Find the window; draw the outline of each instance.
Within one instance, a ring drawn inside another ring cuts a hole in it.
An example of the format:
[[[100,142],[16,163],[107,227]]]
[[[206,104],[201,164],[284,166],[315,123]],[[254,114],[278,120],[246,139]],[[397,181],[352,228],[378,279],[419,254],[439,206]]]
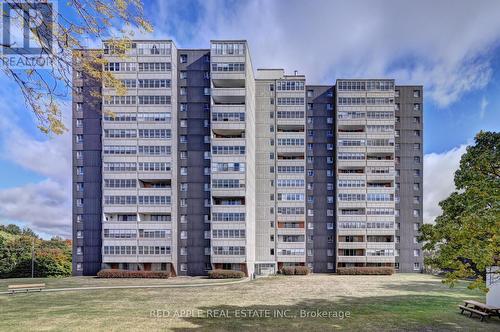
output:
[[[415,98],[419,98],[420,96],[420,91],[419,90],[415,90],[413,91],[413,95]]]
[[[418,124],[420,124],[420,117],[413,117],[413,123]]]
[[[203,91],[204,91],[204,95],[207,96],[211,95],[210,94],[210,88],[205,87]]]
[[[76,151],[76,158],[77,160],[81,160],[83,157],[83,152],[81,151]]]
[[[186,176],[188,173],[187,167],[181,167],[180,170],[180,174],[184,176]]]
[[[187,159],[188,156],[188,152],[186,151],[180,151],[180,159]]]
[[[187,63],[188,58],[187,54],[181,54],[180,57],[180,63]]]
[[[420,263],[419,262],[415,262],[413,268],[413,270],[420,270]]]
[[[419,249],[415,249],[413,252],[414,257],[419,257],[420,255],[420,250]]]
[[[188,264],[182,263],[180,265],[180,270],[183,272],[187,272],[187,265]]]
[[[418,183],[414,183],[413,186],[413,190],[416,191],[420,190],[420,184]]]
[[[82,176],[84,175],[84,168],[82,166],[78,166],[76,169],[76,171],[77,175]]]
[[[314,90],[313,92],[313,90],[307,90],[307,97],[313,97]]]
[[[82,271],[83,270],[83,266],[82,263],[77,263],[76,266],[77,271]]]
[[[413,199],[413,203],[415,204],[419,204],[420,202],[420,197],[418,196],[414,196]]]
[[[418,169],[414,169],[413,171],[414,177],[420,177],[420,170]]]
[[[78,128],[82,128],[83,126],[83,119],[76,119],[76,127]]]
[[[83,135],[76,135],[76,143],[83,143]]]
[[[418,143],[414,143],[413,148],[413,149],[418,151],[419,149],[420,151],[420,144]]]
[[[413,108],[415,111],[419,111],[420,109],[420,104],[416,103],[415,103]]]
[[[395,90],[395,97],[399,97],[400,95],[400,91],[399,90]]]
[[[413,225],[414,227],[412,228],[416,231],[418,231],[420,227],[420,223],[414,223]]]
[[[188,107],[186,103],[181,103],[180,106],[180,112],[186,112],[188,109]]]
[[[187,120],[183,119],[181,120],[180,121],[180,127],[185,128],[187,128]]]
[[[180,79],[187,79],[187,71],[180,71]]]
[[[420,157],[418,156],[414,156],[414,163],[415,163],[419,164],[420,162]]]
[[[420,215],[420,211],[418,209],[414,209],[413,212],[413,216],[415,217],[419,217]]]
[[[80,182],[76,183],[76,191],[79,192],[83,192],[84,190],[84,183]]]
[[[82,111],[83,109],[82,105],[84,104],[81,103],[76,103],[76,111]]]
[[[419,137],[420,137],[420,130],[414,130],[413,132],[414,136]]]
[[[185,87],[181,87],[180,90],[180,95],[187,95],[187,88]]]

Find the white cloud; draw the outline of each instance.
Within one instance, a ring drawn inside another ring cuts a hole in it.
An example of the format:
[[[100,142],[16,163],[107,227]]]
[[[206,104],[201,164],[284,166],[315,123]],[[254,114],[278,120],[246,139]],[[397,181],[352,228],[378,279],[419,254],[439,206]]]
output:
[[[492,51],[498,44],[500,39],[499,0],[484,0],[479,6],[476,2],[451,0],[439,1],[339,1],[319,0],[313,1],[243,1],[233,2],[201,0],[196,3],[160,0],[153,6],[155,15],[151,18],[156,30],[154,35],[174,39],[179,47],[208,47],[210,39],[247,39],[250,45],[254,67],[284,68],[289,72],[296,70],[306,74],[309,83],[332,83],[332,79],[344,77],[395,77],[400,84],[424,84],[428,97],[441,107],[448,106],[462,97],[465,93],[483,88],[490,81],[492,73],[491,63]],[[200,12],[195,15],[190,13],[194,7]]]
[[[0,143],[0,153],[3,158],[44,178],[40,181],[6,189],[0,189],[0,224],[16,222],[31,228],[36,232],[48,235],[58,235],[71,238],[71,156],[71,133],[67,132],[59,136],[49,137],[42,135],[34,135],[27,132],[21,127],[22,119],[19,115],[23,112],[28,112],[20,96],[6,95],[9,89],[5,89],[0,96]],[[61,103],[64,124],[71,129],[70,115],[71,113],[66,103]],[[9,103],[4,101],[9,97]],[[15,88],[7,84],[6,87]],[[8,176],[15,176],[15,174],[8,174]]]
[[[487,105],[488,107],[489,101],[485,98],[487,97],[483,96],[480,103],[480,118],[483,119],[486,111]]]
[[[46,234],[58,235],[71,238],[71,194],[66,184],[49,179],[37,183],[29,184],[18,187],[0,190],[0,221],[4,223],[9,223],[13,221],[18,221],[34,230],[38,233],[42,232]]]
[[[424,196],[423,215],[424,223],[432,223],[436,217],[440,215],[442,211],[438,203],[449,196],[455,190],[454,181],[454,172],[458,169],[461,157],[466,151],[467,145],[462,145],[442,153],[432,153],[424,155]]]

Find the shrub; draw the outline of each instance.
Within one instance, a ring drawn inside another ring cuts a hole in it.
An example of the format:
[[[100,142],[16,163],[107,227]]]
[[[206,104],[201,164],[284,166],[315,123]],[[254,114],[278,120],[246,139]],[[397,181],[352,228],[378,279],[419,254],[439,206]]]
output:
[[[170,277],[170,273],[165,271],[134,271],[114,269],[105,269],[98,272],[97,275],[98,278],[151,278],[166,279]]]
[[[310,271],[308,267],[304,266],[296,266],[295,269],[294,274],[297,275],[305,275],[309,274]]]
[[[394,272],[394,268],[390,267],[351,267],[349,268],[338,268],[337,270],[337,274],[342,275],[392,275]]]
[[[241,271],[233,270],[214,269],[216,270],[209,271],[208,275],[210,279],[224,279],[239,278],[243,278],[245,277],[245,273]]]
[[[289,266],[284,266],[286,267],[282,267],[281,272],[281,274],[286,275],[294,275],[295,273],[295,267]]]

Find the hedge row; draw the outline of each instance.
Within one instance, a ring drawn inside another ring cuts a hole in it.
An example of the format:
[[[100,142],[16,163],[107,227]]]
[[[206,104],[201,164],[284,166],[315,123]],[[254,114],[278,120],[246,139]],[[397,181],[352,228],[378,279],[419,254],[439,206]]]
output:
[[[114,269],[105,269],[98,272],[97,275],[98,278],[153,278],[166,279],[170,277],[170,273],[165,271],[134,271]]]
[[[281,274],[286,275],[305,275],[309,274],[310,271],[309,270],[306,266],[294,266],[296,267],[290,266],[285,266],[280,270]]]
[[[337,274],[342,275],[390,275],[394,274],[394,268],[390,267],[351,267],[347,268],[337,268]]]
[[[245,273],[241,271],[233,270],[214,269],[208,272],[208,277],[211,279],[222,279],[239,278],[243,278],[245,277]]]

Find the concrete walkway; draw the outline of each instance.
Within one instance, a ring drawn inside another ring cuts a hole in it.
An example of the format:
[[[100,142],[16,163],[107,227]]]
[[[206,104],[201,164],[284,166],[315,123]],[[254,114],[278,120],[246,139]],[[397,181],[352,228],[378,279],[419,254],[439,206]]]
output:
[[[161,288],[180,288],[203,287],[209,287],[231,285],[235,284],[244,283],[252,280],[248,277],[246,278],[233,281],[220,282],[181,284],[167,284],[145,285],[134,285],[126,286],[128,285],[114,286],[94,286],[80,287],[58,288],[54,288],[42,289],[41,292],[51,292],[74,291],[99,290],[116,289],[138,289]],[[0,295],[12,294],[8,291],[0,292]],[[20,292],[16,294],[26,294],[26,292]],[[27,292],[30,293],[37,293],[35,292]]]

